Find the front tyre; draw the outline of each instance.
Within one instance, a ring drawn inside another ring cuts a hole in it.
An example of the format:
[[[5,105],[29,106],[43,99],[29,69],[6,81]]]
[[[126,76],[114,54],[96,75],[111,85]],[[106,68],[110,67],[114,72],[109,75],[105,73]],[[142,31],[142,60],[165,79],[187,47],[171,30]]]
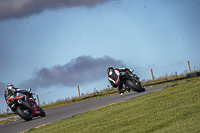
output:
[[[38,107],[41,114],[39,115],[42,117],[46,116],[46,114],[44,110],[39,106]]]
[[[140,89],[141,87],[143,91],[145,91],[145,87],[144,89],[143,86],[141,82],[136,82],[136,85],[140,86]]]
[[[126,83],[129,88],[133,89],[133,91],[140,92],[146,91],[145,90],[145,89],[137,85],[130,80],[127,80]]]
[[[16,112],[22,119],[23,119],[27,121],[32,120],[32,114],[30,110],[20,105],[18,107],[17,105]]]

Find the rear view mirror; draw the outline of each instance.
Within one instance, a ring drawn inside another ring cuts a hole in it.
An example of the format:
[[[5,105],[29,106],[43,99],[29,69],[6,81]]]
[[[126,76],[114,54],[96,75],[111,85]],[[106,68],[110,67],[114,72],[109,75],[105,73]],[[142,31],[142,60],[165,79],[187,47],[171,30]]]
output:
[[[29,93],[31,90],[31,88],[29,88],[28,91]]]

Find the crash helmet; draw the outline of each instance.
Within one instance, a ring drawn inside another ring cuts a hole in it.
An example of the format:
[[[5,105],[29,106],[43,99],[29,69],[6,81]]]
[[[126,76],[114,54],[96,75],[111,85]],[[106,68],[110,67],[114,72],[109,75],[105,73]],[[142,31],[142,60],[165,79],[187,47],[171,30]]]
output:
[[[13,89],[14,87],[14,85],[12,84],[8,84],[7,87],[7,89]]]
[[[107,74],[108,74],[110,70],[114,70],[114,68],[113,67],[109,67],[107,70]]]

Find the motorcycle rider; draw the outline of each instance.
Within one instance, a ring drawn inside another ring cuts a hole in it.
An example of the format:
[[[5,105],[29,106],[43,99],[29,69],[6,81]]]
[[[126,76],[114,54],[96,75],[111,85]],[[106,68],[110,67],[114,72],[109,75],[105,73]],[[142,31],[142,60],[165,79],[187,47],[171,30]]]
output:
[[[17,96],[18,93],[23,94],[24,94],[25,102],[27,102],[28,104],[29,100],[29,94],[28,96],[29,92],[28,91],[17,88],[15,88],[13,84],[8,84],[5,91],[4,96],[6,101],[8,98],[13,98]]]
[[[127,68],[116,68],[114,69],[113,67],[109,67],[107,70],[108,78],[109,81],[112,86],[113,87],[117,87],[118,89],[119,94],[122,95],[123,95],[125,90],[123,88],[123,83],[120,82],[120,73],[121,71],[121,75],[125,74],[125,72],[132,73],[132,70]]]

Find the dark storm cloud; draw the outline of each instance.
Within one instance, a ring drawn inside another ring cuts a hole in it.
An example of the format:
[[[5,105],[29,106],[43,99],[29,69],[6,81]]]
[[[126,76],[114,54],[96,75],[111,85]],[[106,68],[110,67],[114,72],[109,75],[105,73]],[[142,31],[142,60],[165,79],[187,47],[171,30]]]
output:
[[[106,56],[105,56],[101,58],[94,58],[90,56],[81,56],[77,58],[72,60],[68,63],[62,66],[58,65],[53,67],[54,68],[44,68],[36,72],[36,74],[34,78],[23,82],[20,86],[20,87],[25,88],[31,87],[36,89],[40,87],[48,87],[56,85],[69,86],[74,86],[82,83],[100,79],[107,77],[107,75],[106,71],[109,66],[118,67],[122,67],[123,65],[122,61],[113,59],[113,58]]]
[[[47,9],[53,9],[53,10],[65,7],[66,7],[85,6],[90,7],[100,4],[105,3],[103,2],[112,1],[110,0],[0,0],[0,20],[12,18],[20,18],[30,16],[34,14],[38,14]]]

